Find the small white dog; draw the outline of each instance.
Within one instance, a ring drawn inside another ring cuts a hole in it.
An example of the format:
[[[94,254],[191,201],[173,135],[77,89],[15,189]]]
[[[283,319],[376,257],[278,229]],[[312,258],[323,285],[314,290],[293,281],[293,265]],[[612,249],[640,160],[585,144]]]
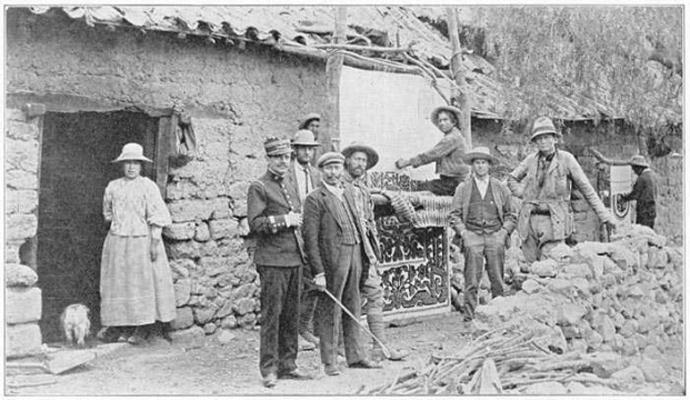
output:
[[[89,336],[91,324],[89,318],[90,309],[82,304],[72,304],[67,306],[61,315],[61,322],[66,341],[68,345],[72,345],[76,341],[77,346],[84,347],[85,345],[85,338]]]

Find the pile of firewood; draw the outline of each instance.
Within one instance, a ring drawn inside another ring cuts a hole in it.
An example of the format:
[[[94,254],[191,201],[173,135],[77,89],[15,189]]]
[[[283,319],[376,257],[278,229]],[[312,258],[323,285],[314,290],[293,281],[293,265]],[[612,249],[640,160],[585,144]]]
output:
[[[597,368],[596,361],[587,355],[576,352],[560,354],[542,345],[544,337],[539,331],[520,328],[520,324],[513,323],[480,335],[469,342],[457,354],[450,356],[442,356],[432,355],[427,365],[420,371],[415,371],[396,377],[393,382],[371,389],[367,394],[393,394],[400,395],[433,394],[437,395],[519,393],[529,386],[546,382],[556,382],[565,385],[572,381],[587,385],[591,384],[618,389],[616,380],[603,379],[595,374]]]

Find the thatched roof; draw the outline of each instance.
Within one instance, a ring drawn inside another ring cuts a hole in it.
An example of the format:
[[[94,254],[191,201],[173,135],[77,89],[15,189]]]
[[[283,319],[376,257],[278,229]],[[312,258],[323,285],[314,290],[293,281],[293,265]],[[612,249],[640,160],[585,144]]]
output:
[[[215,39],[249,38],[254,41],[262,42],[283,50],[298,49],[306,54],[326,56],[326,50],[314,46],[330,43],[334,24],[335,7],[314,6],[185,6],[178,7],[160,6],[130,6],[56,7],[41,6],[31,7],[31,11],[38,14],[62,12],[74,19],[83,19],[88,25],[101,24],[205,36]],[[450,61],[451,47],[449,40],[431,25],[418,17],[434,13],[434,18],[442,18],[444,7],[362,6],[347,6],[347,39],[371,42],[377,46],[406,48],[411,46],[417,56],[428,60],[440,69],[447,69]],[[466,53],[463,57],[463,66],[468,83],[474,94],[473,117],[501,119],[505,117],[504,92],[507,88],[495,79],[494,68],[490,63],[478,55]],[[547,94],[552,98],[553,117],[571,120],[592,119],[617,116],[610,106],[581,95],[566,96],[556,92]]]

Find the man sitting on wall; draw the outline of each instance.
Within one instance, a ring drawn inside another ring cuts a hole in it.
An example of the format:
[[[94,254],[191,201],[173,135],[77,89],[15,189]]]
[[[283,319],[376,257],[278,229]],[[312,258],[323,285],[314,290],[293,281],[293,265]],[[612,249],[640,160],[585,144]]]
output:
[[[417,190],[428,190],[437,195],[452,196],[458,184],[464,181],[469,173],[469,167],[463,162],[463,157],[467,150],[468,145],[466,140],[459,128],[459,123],[461,116],[461,110],[451,106],[441,106],[432,111],[431,120],[445,136],[432,148],[409,159],[401,158],[394,163],[399,170],[408,166],[416,168],[436,161],[436,173],[440,175],[438,179],[420,182]]]

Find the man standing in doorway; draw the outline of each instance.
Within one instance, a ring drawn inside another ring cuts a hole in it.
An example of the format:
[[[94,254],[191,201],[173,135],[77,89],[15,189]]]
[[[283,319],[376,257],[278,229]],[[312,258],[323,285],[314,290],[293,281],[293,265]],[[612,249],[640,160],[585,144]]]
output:
[[[464,320],[469,321],[473,319],[477,303],[477,293],[483,273],[483,264],[486,259],[486,268],[491,284],[492,297],[503,296],[503,278],[505,255],[505,249],[509,246],[510,235],[516,226],[517,216],[512,204],[512,196],[508,187],[489,175],[489,167],[497,162],[487,147],[477,147],[465,156],[466,162],[472,166],[471,178],[460,184],[454,195],[449,219],[451,226],[462,239],[465,262],[464,273],[465,286],[464,291]]]
[[[575,157],[571,153],[555,148],[561,135],[557,132],[551,119],[547,117],[539,117],[534,121],[530,141],[536,144],[538,151],[527,156],[508,176],[508,185],[513,195],[523,199],[518,219],[518,232],[522,241],[522,250],[527,262],[531,263],[542,258],[543,253],[547,252],[558,244],[563,242],[572,234],[574,221],[570,202],[572,183],[578,188],[601,221],[609,227],[615,227],[615,220],[602,203]],[[524,181],[524,187],[520,184]]]
[[[342,154],[334,152],[327,152],[320,157],[317,164],[322,173],[322,183],[318,188],[310,193],[305,201],[303,235],[309,262],[314,278],[314,284],[322,290],[327,290],[345,306],[358,320],[361,312],[361,304],[359,287],[362,275],[368,272],[363,270],[362,259],[363,241],[367,239],[357,213],[354,190],[352,186],[341,181],[344,159]],[[357,322],[344,314],[338,305],[324,293],[317,302],[317,315],[319,331],[321,359],[326,375],[340,375],[336,364],[339,332],[342,326],[344,339],[346,360],[350,368],[380,368],[380,365],[369,360],[363,348],[360,337],[360,329]]]
[[[384,333],[383,308],[384,304],[382,279],[378,267],[381,258],[378,234],[374,217],[374,203],[371,196],[367,173],[366,172],[377,164],[379,157],[378,153],[370,146],[354,143],[342,150],[342,153],[345,157],[345,172],[343,176],[344,181],[352,184],[355,189],[355,196],[357,211],[367,240],[363,241],[365,253],[363,263],[368,264],[368,273],[361,286],[361,294],[365,302],[363,307],[367,317],[367,322],[370,330],[381,342],[386,343]],[[406,353],[389,348],[390,354],[389,359],[395,361],[404,360]],[[384,358],[382,349],[378,343],[374,340],[374,359],[380,359]]]
[[[268,138],[264,143],[268,164],[268,170],[264,175],[249,185],[247,202],[248,206],[247,216],[251,233],[257,238],[257,246],[254,255],[254,260],[260,277],[261,295],[260,370],[265,387],[274,387],[277,379],[311,379],[297,368],[296,361],[298,350],[298,321],[301,278],[305,258],[300,237],[297,230],[302,222],[302,217],[298,193],[289,171],[291,151],[289,139]]]
[[[463,162],[463,157],[468,148],[467,140],[459,128],[459,123],[461,116],[461,110],[451,106],[441,106],[431,112],[431,120],[444,135],[443,139],[432,148],[409,159],[402,158],[396,161],[395,166],[400,169],[410,166],[416,168],[436,161],[436,173],[440,175],[438,179],[420,182],[417,190],[427,190],[437,195],[452,196],[458,184],[464,181],[469,173],[469,167]]]
[[[315,141],[313,133],[308,130],[302,129],[297,131],[292,141],[295,161],[292,163],[291,168],[299,195],[300,203],[304,204],[307,194],[319,185],[320,181],[320,172],[309,164],[314,156],[315,150],[320,144]],[[312,279],[310,268],[305,268],[303,272],[303,280],[310,282],[303,286],[300,302],[299,333],[300,337],[299,350],[314,350],[319,343],[318,338],[314,335],[313,318],[319,291],[310,283]]]
[[[634,155],[629,162],[636,176],[638,177],[631,192],[622,196],[621,200],[625,202],[632,200],[636,200],[636,223],[647,226],[653,229],[656,215],[656,205],[655,203],[657,191],[657,181],[656,176],[650,168],[643,155]]]

